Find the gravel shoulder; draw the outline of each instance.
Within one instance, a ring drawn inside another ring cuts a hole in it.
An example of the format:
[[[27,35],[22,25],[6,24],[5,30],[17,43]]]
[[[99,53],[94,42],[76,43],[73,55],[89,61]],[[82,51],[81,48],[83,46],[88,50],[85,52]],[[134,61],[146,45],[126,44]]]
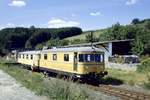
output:
[[[150,90],[148,90],[136,85],[135,86],[131,86],[123,84],[124,85],[116,86],[112,86],[115,87],[122,88],[128,90],[137,92],[142,93],[144,93],[150,95]]]
[[[17,82],[16,81],[16,80],[7,74],[5,73],[1,70],[0,71],[0,100],[47,100],[47,98],[45,97],[38,96],[34,94],[34,93],[27,89]]]

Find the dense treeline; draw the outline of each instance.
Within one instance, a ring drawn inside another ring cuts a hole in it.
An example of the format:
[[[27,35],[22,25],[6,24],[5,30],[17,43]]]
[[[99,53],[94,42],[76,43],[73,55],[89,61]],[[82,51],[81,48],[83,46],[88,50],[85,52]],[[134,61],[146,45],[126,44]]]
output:
[[[105,32],[104,33],[100,35],[99,39],[100,41],[107,40],[113,40],[130,39],[134,39],[133,43],[132,44],[132,49],[133,53],[137,55],[141,55],[150,54],[150,19],[141,20],[141,21],[138,19],[133,19],[133,20],[130,25],[126,25],[126,26],[121,25],[118,23],[114,25]]]
[[[16,28],[7,28],[0,30],[0,54],[6,53],[11,50],[13,49],[17,49],[30,48],[34,49],[36,45],[38,45],[40,43],[45,43],[47,41],[55,39],[61,39],[76,35],[78,35],[82,33],[82,31],[81,29],[77,27],[63,28],[52,28],[54,29],[46,28],[36,28],[33,26],[29,28],[24,28],[20,27]]]

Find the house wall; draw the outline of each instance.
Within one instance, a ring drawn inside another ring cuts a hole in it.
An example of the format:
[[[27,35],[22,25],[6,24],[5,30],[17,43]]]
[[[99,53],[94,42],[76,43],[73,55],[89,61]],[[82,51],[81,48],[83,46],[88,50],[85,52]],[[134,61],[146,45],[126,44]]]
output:
[[[116,54],[121,55],[131,55],[132,54],[131,49],[131,41],[122,41],[120,42],[109,42],[101,44],[98,44],[96,45],[97,47],[102,49],[105,53],[105,65],[106,67],[110,67],[109,60],[108,62],[109,58],[110,57]]]

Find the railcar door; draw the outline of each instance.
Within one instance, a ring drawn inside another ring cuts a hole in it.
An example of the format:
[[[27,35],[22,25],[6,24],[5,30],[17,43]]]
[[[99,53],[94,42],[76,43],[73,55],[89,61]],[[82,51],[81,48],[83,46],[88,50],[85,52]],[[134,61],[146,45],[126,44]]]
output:
[[[41,54],[38,54],[38,58],[37,61],[38,63],[37,64],[39,68],[40,66],[40,64]]]
[[[76,52],[74,52],[74,63],[73,70],[76,71],[77,71],[78,64],[78,60],[77,57],[78,53]]]

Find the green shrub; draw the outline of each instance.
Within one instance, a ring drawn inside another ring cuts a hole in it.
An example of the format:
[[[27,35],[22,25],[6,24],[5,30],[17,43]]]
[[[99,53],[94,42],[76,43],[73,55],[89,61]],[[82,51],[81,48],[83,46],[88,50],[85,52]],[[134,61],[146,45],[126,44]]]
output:
[[[128,84],[132,86],[136,85],[135,84],[134,80],[129,80]]]
[[[137,70],[139,72],[150,72],[150,58],[145,59],[147,60],[142,61],[141,65],[138,65]]]
[[[149,81],[144,83],[144,87],[147,89],[150,89],[150,75],[147,75],[148,80]]]
[[[86,92],[85,88],[80,87],[80,88],[74,84],[70,82],[66,82],[61,80],[53,80],[53,81],[46,83],[48,87],[46,88],[48,88],[46,92],[45,93],[48,97],[54,100],[86,100],[88,98],[88,94]]]

